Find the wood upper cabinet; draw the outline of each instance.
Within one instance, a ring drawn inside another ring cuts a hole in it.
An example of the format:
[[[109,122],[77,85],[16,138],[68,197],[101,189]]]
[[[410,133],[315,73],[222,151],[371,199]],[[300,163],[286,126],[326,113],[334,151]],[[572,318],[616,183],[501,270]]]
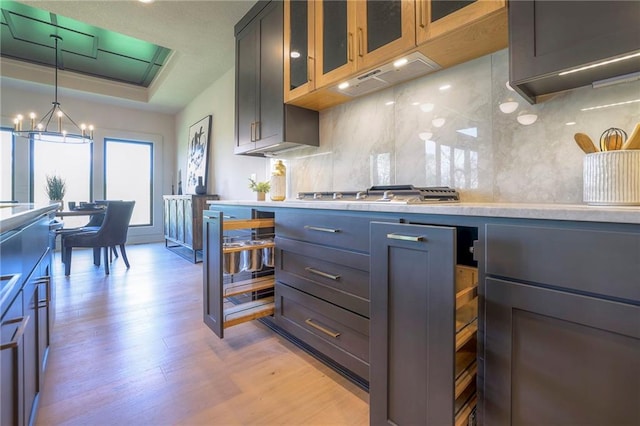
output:
[[[333,1],[315,0],[316,74],[316,88],[334,83],[349,76],[358,71],[378,65],[415,47],[415,9],[413,0],[401,0]]]
[[[315,0],[287,0],[284,4],[284,98],[285,102],[312,91],[315,87],[314,69],[315,63],[314,31],[315,25],[314,19],[315,5]]]
[[[500,0],[416,0],[416,36],[418,45],[483,18],[497,11],[506,7],[506,0]]]

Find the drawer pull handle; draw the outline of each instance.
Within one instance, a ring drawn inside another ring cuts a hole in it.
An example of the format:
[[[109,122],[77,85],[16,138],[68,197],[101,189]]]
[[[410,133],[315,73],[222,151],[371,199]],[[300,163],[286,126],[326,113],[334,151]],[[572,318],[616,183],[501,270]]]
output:
[[[305,267],[305,270],[311,273],[327,278],[331,279],[336,281],[340,279],[340,275],[334,275],[309,267]]]
[[[305,320],[305,323],[318,330],[334,338],[339,338],[340,334],[341,333],[332,331],[324,327],[313,322],[314,321],[310,318],[309,318]]]
[[[305,224],[304,229],[322,232],[333,233],[337,233],[341,231],[339,229],[335,229],[329,228],[319,227],[307,225],[306,226]]]
[[[414,236],[398,234],[387,234],[387,238],[390,239],[400,240],[404,241],[408,241],[417,242],[424,241],[427,239],[423,236]]]
[[[2,327],[3,326],[20,322],[20,323],[14,335],[13,339],[9,342],[0,344],[0,350],[10,349],[17,348],[24,333],[27,324],[30,317],[28,316],[24,316],[8,320],[2,323]]]

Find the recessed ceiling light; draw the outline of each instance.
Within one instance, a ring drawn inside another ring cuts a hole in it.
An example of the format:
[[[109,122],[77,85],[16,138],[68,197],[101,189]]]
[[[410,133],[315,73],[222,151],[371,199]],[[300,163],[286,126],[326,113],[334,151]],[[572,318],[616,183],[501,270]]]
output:
[[[388,101],[384,104],[387,106],[389,106],[395,104],[395,102],[393,101]]]
[[[508,114],[512,113],[513,112],[517,109],[519,105],[518,102],[511,100],[507,100],[507,101],[500,104],[499,103],[499,108],[503,113]]]
[[[424,112],[431,112],[434,108],[435,105],[431,103],[424,103],[420,105],[420,109]]]
[[[449,89],[450,87],[451,89],[451,85],[450,84],[446,84],[439,87],[440,92],[441,91],[444,91]]]
[[[428,131],[424,131],[426,132],[420,132],[419,135],[418,135],[421,140],[426,141],[431,140],[433,133]]]
[[[349,83],[347,82],[343,82],[338,85],[338,89],[343,90],[349,87]]]
[[[569,122],[565,123],[566,126],[571,126],[576,124],[576,122],[574,121]]]
[[[138,0],[142,3],[152,3],[156,0]]]
[[[536,122],[538,118],[537,114],[525,111],[523,111],[517,116],[517,120],[520,124],[525,125],[530,125]]]
[[[394,67],[398,68],[403,66],[407,64],[408,62],[409,61],[405,58],[400,58],[402,59],[397,60],[393,63]]]
[[[437,117],[432,120],[433,127],[434,126],[438,128],[442,127],[445,124],[446,120],[445,118],[441,117]]]
[[[417,102],[414,102],[410,104],[413,106],[417,106],[421,103]]]

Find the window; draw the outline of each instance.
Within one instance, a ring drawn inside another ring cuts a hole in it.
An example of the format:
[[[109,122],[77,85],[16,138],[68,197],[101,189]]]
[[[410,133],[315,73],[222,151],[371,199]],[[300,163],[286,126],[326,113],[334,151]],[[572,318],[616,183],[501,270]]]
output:
[[[60,143],[45,142],[32,139],[32,174],[31,199],[34,203],[46,204],[49,200],[46,190],[46,175],[58,175],[65,180],[66,186],[64,201],[88,202],[92,200],[92,144],[73,144],[63,143],[60,137]]]
[[[13,183],[14,175],[13,171],[14,157],[14,142],[12,132],[10,129],[1,128],[0,131],[0,201],[9,201],[14,199],[13,188]]]
[[[132,226],[139,225],[152,225],[153,175],[153,143],[147,142],[109,139],[105,139],[105,199],[135,200],[136,203],[130,223]]]

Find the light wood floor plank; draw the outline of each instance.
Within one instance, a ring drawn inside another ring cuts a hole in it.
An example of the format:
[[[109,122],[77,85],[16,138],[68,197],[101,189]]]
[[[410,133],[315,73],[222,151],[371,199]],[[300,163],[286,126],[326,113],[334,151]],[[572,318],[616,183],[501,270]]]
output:
[[[93,265],[91,250],[74,250],[71,276],[66,278],[57,252],[54,264],[56,295],[56,322],[36,425],[368,425],[368,394],[321,363],[256,321],[242,324],[225,331],[225,339],[218,339],[202,322],[202,264],[195,265],[165,249],[163,243],[127,246],[131,267],[128,271],[121,259],[113,260],[109,277]]]

